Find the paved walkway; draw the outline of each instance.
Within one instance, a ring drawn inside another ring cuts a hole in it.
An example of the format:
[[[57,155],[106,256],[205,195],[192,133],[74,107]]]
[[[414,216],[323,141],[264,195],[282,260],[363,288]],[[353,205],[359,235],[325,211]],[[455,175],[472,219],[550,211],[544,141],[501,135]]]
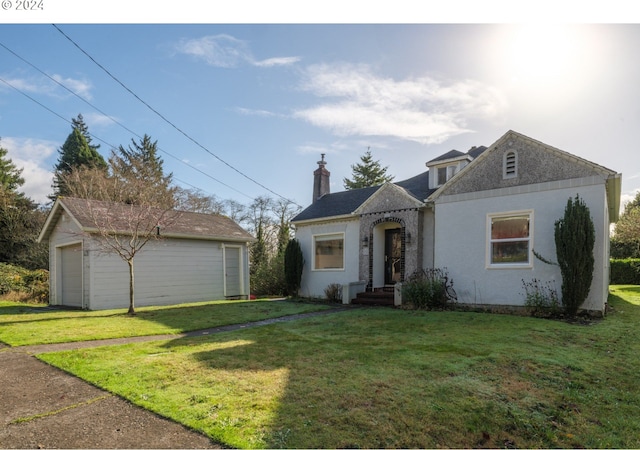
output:
[[[198,433],[172,421],[145,410],[37,359],[32,356],[41,353],[73,349],[199,336],[290,321],[348,310],[348,308],[337,307],[328,310],[294,315],[248,323],[224,326],[176,335],[162,335],[57,344],[11,347],[0,343],[0,448],[222,448],[219,444]]]

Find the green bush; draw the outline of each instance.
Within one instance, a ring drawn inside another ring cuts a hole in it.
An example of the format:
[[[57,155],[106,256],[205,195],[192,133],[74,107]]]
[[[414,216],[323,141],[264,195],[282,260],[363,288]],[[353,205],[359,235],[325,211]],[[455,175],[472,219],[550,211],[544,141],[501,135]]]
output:
[[[635,259],[640,258],[640,242],[623,242],[616,238],[612,236],[610,244],[610,255],[612,259],[629,259],[627,258]]]
[[[625,284],[640,285],[640,259],[635,259],[629,258],[627,259],[611,259],[610,264],[610,284]]]
[[[10,264],[4,263],[0,263],[0,295],[16,294],[20,294],[19,297],[27,300],[45,303],[48,301],[49,293],[49,275],[48,271],[41,269],[35,270],[31,270]]]
[[[251,293],[257,296],[284,296],[286,290],[286,286],[284,270],[284,259],[282,255],[276,255],[267,262],[262,264],[256,268],[254,273],[250,279]]]
[[[402,284],[402,295],[403,303],[410,304],[419,309],[446,309],[453,300],[447,293],[447,289],[449,280],[446,271],[441,269],[426,269],[415,272]]]
[[[552,282],[543,283],[542,281],[535,279],[529,282],[522,280],[523,284],[525,299],[525,307],[533,317],[555,317],[561,314],[562,309],[556,289]]]

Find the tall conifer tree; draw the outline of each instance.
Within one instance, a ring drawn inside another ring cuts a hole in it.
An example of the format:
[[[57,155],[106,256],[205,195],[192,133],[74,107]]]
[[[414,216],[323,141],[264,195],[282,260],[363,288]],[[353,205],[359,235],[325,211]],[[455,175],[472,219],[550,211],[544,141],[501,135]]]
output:
[[[52,200],[61,195],[68,195],[68,190],[63,179],[65,175],[69,174],[75,169],[82,167],[90,168],[94,168],[107,171],[107,164],[103,157],[95,149],[90,147],[84,135],[79,129],[74,127],[63,145],[59,150],[59,158],[54,170],[54,182],[53,186],[54,192]]]
[[[173,195],[167,195],[167,193],[173,194],[176,188],[172,187],[173,173],[165,175],[163,166],[164,161],[158,154],[157,141],[152,141],[151,137],[145,134],[143,138],[138,142],[132,139],[130,145],[125,149],[121,144],[117,151],[113,151],[109,160],[113,176],[125,185],[129,184],[132,188],[128,193],[127,203],[134,204],[138,203],[138,198],[144,198],[146,202],[155,203],[160,207],[172,207],[173,203],[167,206],[166,202],[170,199],[174,202]],[[145,192],[139,192],[139,185],[144,185]]]
[[[588,296],[593,278],[594,262],[595,229],[591,218],[589,209],[581,198],[577,195],[574,199],[569,199],[566,206],[564,217],[555,222],[555,235],[556,253],[562,276],[562,301],[565,311],[570,315],[575,315]]]
[[[349,190],[380,185],[392,181],[394,177],[386,174],[388,167],[382,167],[377,159],[374,161],[369,148],[362,157],[361,155],[361,163],[351,166],[352,170],[352,178],[350,179],[344,178],[343,182],[345,189]]]

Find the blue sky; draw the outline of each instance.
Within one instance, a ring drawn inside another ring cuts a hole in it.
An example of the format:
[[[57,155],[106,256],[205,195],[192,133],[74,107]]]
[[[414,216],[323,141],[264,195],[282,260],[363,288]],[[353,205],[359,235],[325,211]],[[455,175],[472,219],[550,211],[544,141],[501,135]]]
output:
[[[61,147],[71,130],[69,121],[81,113],[106,159],[112,146],[126,145],[146,133],[157,141],[166,166],[179,184],[247,204],[260,195],[283,196],[304,207],[311,202],[312,172],[325,152],[334,192],[343,190],[342,180],[368,148],[398,181],[426,171],[425,162],[452,149],[466,151],[473,145],[490,145],[510,129],[623,173],[623,200],[633,197],[640,188],[640,159],[637,148],[640,126],[640,25],[570,24],[427,24],[419,25],[325,24],[198,24],[84,24],[57,24],[73,43],[51,24],[0,24],[0,142],[17,165],[24,168],[26,194],[42,202],[51,191],[51,172]],[[167,120],[162,119],[81,52],[77,45]]]

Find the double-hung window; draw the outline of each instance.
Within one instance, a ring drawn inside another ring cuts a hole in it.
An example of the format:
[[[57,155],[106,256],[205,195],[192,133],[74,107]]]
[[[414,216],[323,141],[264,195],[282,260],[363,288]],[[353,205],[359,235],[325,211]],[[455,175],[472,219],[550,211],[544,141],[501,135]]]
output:
[[[533,211],[525,211],[505,214],[492,214],[487,216],[488,238],[488,265],[495,268],[504,267],[531,267],[532,263],[532,235],[533,215]]]
[[[344,269],[344,233],[338,233],[334,234],[315,235],[313,239],[314,270],[329,270]]]

